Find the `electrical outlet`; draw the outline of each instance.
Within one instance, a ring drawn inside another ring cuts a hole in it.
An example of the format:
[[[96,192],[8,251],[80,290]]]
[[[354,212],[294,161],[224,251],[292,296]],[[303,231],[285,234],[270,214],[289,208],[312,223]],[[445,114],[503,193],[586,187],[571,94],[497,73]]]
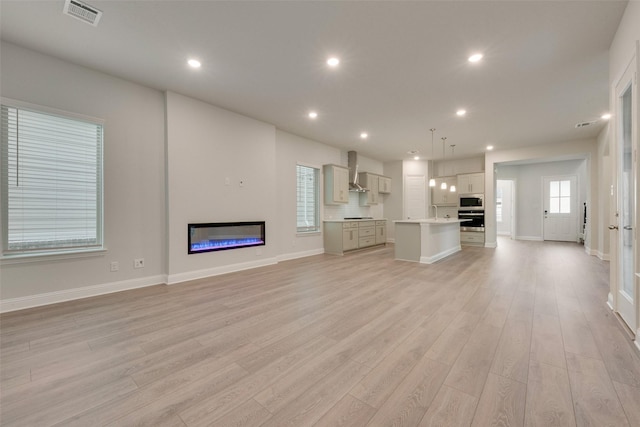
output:
[[[111,272],[115,272],[119,271],[119,263],[116,261],[114,261],[110,263],[110,270]]]
[[[144,268],[144,259],[142,258],[138,259],[134,259],[134,267],[135,269]]]

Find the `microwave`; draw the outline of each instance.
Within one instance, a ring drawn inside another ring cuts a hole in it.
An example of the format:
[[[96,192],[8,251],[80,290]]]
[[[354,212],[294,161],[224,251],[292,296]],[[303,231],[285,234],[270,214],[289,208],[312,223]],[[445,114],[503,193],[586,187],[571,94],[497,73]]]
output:
[[[459,198],[459,206],[458,204],[459,209],[470,210],[484,210],[484,194],[467,194],[465,195],[460,195]]]

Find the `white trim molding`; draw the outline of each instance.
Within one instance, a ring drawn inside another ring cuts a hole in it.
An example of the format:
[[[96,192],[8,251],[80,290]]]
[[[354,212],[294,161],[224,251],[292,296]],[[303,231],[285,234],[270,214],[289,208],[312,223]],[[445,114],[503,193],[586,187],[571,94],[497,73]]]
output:
[[[515,240],[532,241],[544,241],[543,237],[537,236],[515,236]]]
[[[296,252],[286,254],[278,255],[277,258],[277,262],[280,262],[290,260],[312,256],[322,254],[324,253],[324,248],[315,249],[311,250]]]
[[[166,277],[163,275],[158,275],[143,278],[127,280],[83,287],[39,294],[22,297],[0,300],[0,313],[4,313],[58,303],[129,290],[162,284],[166,283]]]
[[[444,258],[457,252],[461,251],[461,245],[456,246],[431,256],[421,256],[419,262],[425,264],[431,264],[436,262]]]
[[[188,281],[194,280],[245,270],[264,266],[273,265],[278,263],[278,259],[275,257],[260,260],[234,264],[211,268],[174,274],[168,274],[166,284],[171,285]]]
[[[640,327],[636,332],[635,336],[634,343],[638,350],[640,350]]]
[[[609,308],[613,311],[614,311],[613,300],[613,296],[611,292],[608,293],[607,301],[606,303]]]
[[[485,242],[484,247],[487,248],[493,248],[493,249],[497,248],[497,242]]]

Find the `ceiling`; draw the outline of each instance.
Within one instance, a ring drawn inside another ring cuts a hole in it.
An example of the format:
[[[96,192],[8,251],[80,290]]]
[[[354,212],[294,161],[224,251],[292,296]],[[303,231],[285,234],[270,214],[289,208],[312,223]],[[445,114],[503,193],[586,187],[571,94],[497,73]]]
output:
[[[0,31],[1,39],[154,88],[181,93],[271,124],[285,131],[383,161],[406,159],[410,150],[418,150],[426,158],[443,158],[442,137],[446,137],[446,158],[480,156],[489,144],[497,150],[595,137],[604,125],[599,116],[608,111],[608,51],[627,1],[388,1],[374,2],[352,1],[87,1],[104,12],[97,28],[62,14],[64,0],[34,1],[0,1]],[[186,64],[188,58],[199,58],[203,67],[193,70]],[[466,59],[475,52],[484,53],[483,61],[473,64]],[[325,61],[332,55],[340,58],[339,66],[331,69]],[[576,130],[575,123],[598,120],[596,124]],[[435,128],[435,150],[432,157],[430,128]],[[315,120],[306,116],[311,109],[319,113]],[[465,117],[455,115],[459,108],[468,111]],[[370,134],[366,141],[360,138],[361,131]]]

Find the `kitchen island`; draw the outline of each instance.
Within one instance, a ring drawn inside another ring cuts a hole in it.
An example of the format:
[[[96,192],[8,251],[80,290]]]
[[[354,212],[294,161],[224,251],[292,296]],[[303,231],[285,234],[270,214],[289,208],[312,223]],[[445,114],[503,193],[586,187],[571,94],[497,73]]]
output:
[[[431,264],[461,250],[460,239],[460,225],[462,221],[455,218],[429,218],[417,220],[400,220],[394,221],[395,227],[395,259]]]

